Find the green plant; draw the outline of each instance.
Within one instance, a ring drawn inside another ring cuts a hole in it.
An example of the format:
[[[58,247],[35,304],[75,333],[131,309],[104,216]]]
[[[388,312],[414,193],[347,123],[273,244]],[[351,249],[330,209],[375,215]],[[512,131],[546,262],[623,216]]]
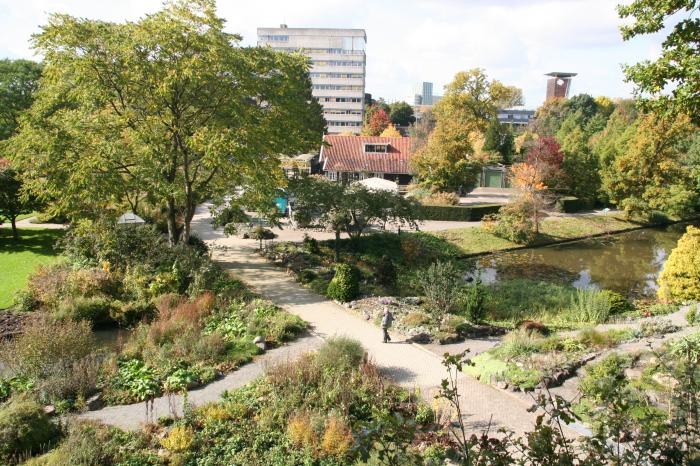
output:
[[[516,359],[539,351],[545,339],[539,333],[521,329],[517,329],[507,334],[503,339],[500,345],[495,348],[494,353],[506,360]]]
[[[111,310],[110,318],[122,327],[130,327],[142,321],[147,321],[155,317],[157,310],[154,304],[150,301],[141,300],[137,300],[121,304],[121,306],[115,307]]]
[[[425,296],[426,303],[431,312],[436,316],[436,320],[440,321],[443,314],[455,310],[460,298],[460,290],[463,284],[461,271],[452,261],[437,261],[425,269],[418,271],[417,277],[421,288]]]
[[[586,323],[604,323],[608,318],[611,311],[611,303],[607,295],[600,291],[588,288],[590,289],[578,289],[571,305],[568,316],[571,321]]]
[[[118,371],[115,378],[107,382],[118,389],[125,390],[136,401],[142,401],[150,399],[156,396],[160,393],[160,383],[153,369],[145,365],[143,361],[136,359],[131,359],[119,363],[118,367]]]
[[[480,276],[478,274],[473,283],[466,286],[463,295],[463,308],[466,316],[472,323],[479,323],[485,318],[486,312],[485,304],[487,292],[485,288],[482,284]]]
[[[659,277],[659,283],[660,287],[658,293],[660,299],[667,301],[679,301],[700,300],[700,255],[696,253],[700,248],[700,229],[691,225],[687,228],[686,232],[679,240],[677,246],[671,253]]]
[[[78,296],[78,297],[65,299],[54,313],[55,318],[61,320],[84,321],[88,322],[93,326],[105,325],[112,322],[111,316],[114,312],[116,307],[110,298],[102,296],[86,297]]]
[[[426,314],[422,312],[412,312],[405,316],[402,320],[403,325],[409,328],[413,328],[421,326],[430,324],[432,321],[430,317]]]
[[[532,207],[527,203],[517,202],[501,207],[497,214],[492,214],[488,216],[484,217],[484,229],[499,237],[513,242],[519,244],[530,244],[535,240],[534,227],[531,217]]]
[[[356,298],[359,293],[359,286],[358,273],[355,268],[348,264],[338,264],[335,268],[335,273],[333,278],[329,284],[326,293],[329,298],[342,302],[348,302]]]
[[[397,277],[397,271],[394,263],[388,255],[382,255],[382,256],[376,268],[376,277],[379,284],[386,286],[391,287],[395,286]]]
[[[688,323],[691,326],[695,324],[697,320],[697,310],[695,307],[691,307],[687,312],[685,316]]]
[[[0,407],[0,460],[14,463],[22,457],[29,456],[49,447],[57,438],[60,432],[59,428],[51,422],[40,404],[28,399],[18,398],[10,401]]]
[[[318,254],[320,251],[318,241],[314,238],[305,233],[303,237],[302,243],[307,253],[314,254]]]
[[[417,406],[415,419],[418,424],[423,425],[427,425],[435,422],[435,414],[432,408],[429,404],[424,402],[420,402]]]
[[[623,295],[617,292],[609,290],[603,290],[599,293],[608,300],[609,304],[609,313],[612,315],[617,315],[626,313],[634,311],[634,305]]]
[[[657,318],[648,319],[641,322],[638,332],[640,336],[646,337],[655,336],[660,336],[669,333],[675,332],[679,330],[679,327],[675,325],[669,320]]]
[[[356,368],[363,360],[365,356],[365,350],[361,343],[355,340],[345,337],[333,337],[327,339],[325,343],[319,348],[317,355],[317,360],[320,365],[325,368],[346,371],[349,369]]]

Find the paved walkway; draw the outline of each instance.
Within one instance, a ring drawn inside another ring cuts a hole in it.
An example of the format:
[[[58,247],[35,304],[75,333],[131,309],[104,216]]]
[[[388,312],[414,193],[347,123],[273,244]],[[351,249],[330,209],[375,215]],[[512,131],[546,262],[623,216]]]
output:
[[[311,324],[314,332],[323,338],[335,335],[345,335],[361,342],[384,373],[398,383],[406,387],[419,389],[426,399],[432,398],[446,373],[440,357],[417,345],[407,343],[397,335],[391,344],[382,344],[381,329],[347,312],[344,308],[300,286],[281,269],[269,264],[255,252],[257,241],[233,237],[227,238],[221,233],[212,229],[208,209],[201,205],[192,223],[193,231],[211,246],[214,252],[214,259],[262,295],[291,312],[298,315]],[[459,390],[462,396],[463,409],[468,417],[467,421],[471,431],[479,432],[491,422],[492,428],[506,427],[520,433],[532,428],[534,416],[526,410],[532,403],[519,399],[510,392],[502,391],[462,374],[459,378]]]
[[[30,217],[17,221],[16,224],[17,228],[22,229],[64,229],[68,226],[63,224],[49,223],[32,223],[37,217]],[[0,228],[11,228],[11,224],[8,220],[0,225]]]
[[[223,392],[240,387],[252,381],[264,373],[266,368],[277,363],[296,359],[302,354],[315,350],[322,344],[322,340],[314,335],[307,335],[289,344],[270,350],[222,378],[198,389],[192,390],[188,393],[188,403],[197,406],[219,400]],[[154,400],[151,418],[147,418],[146,402],[124,405],[112,406],[76,415],[77,418],[95,420],[127,430],[134,430],[140,428],[146,421],[154,421],[163,416],[182,415],[183,397],[178,395],[160,397]]]

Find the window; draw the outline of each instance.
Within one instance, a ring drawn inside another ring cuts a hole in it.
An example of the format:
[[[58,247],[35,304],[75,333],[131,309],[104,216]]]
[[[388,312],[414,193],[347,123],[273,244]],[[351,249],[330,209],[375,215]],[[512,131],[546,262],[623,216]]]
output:
[[[358,127],[362,125],[362,123],[361,122],[349,121],[332,121],[327,123],[331,126],[352,127]]]
[[[346,85],[324,84],[317,84],[312,86],[313,89],[318,90],[335,90],[358,91],[362,91],[364,86],[350,85]]]
[[[388,153],[389,151],[389,144],[365,144],[364,147],[364,152],[367,153]]]
[[[362,102],[362,98],[358,97],[320,97],[318,98],[319,102],[346,102],[357,103]]]
[[[326,60],[312,60],[312,65],[323,66],[345,66],[360,67],[364,66],[364,61],[348,61]]]
[[[260,41],[279,42],[285,42],[289,40],[289,36],[285,35],[263,35],[258,37]]]

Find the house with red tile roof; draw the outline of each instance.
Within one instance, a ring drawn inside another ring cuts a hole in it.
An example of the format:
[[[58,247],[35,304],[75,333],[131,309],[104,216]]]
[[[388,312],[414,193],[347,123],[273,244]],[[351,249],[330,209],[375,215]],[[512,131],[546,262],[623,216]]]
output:
[[[376,177],[394,181],[400,186],[408,185],[413,180],[409,161],[412,147],[411,139],[407,137],[354,136],[344,135],[325,135],[320,154],[319,161],[323,174],[330,179],[346,182]]]

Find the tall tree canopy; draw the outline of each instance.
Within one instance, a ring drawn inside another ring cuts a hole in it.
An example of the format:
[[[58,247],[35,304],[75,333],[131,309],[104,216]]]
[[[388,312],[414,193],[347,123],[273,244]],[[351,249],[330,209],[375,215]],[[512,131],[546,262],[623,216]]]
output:
[[[512,164],[515,151],[515,141],[512,129],[510,125],[501,123],[496,119],[492,119],[488,127],[484,136],[484,144],[483,149],[484,151],[497,153],[501,163]]]
[[[455,191],[473,186],[484,161],[474,156],[474,143],[486,129],[490,121],[496,118],[497,109],[522,104],[522,94],[520,89],[510,86],[506,86],[495,80],[490,81],[481,68],[457,73],[454,80],[445,87],[445,96],[432,108],[437,123],[424,147],[416,152],[412,160],[413,167],[424,185],[440,191]]]
[[[367,111],[365,117],[365,122],[361,132],[363,135],[370,136],[379,136],[388,126],[390,122],[387,112],[382,106],[372,106]]]
[[[660,57],[654,61],[646,60],[625,68],[626,79],[636,84],[636,95],[642,98],[645,105],[656,112],[671,115],[682,113],[688,114],[696,125],[700,123],[700,0],[634,0],[630,4],[617,6],[621,18],[631,18],[632,22],[621,27],[623,40],[629,40],[639,35],[652,34],[662,30],[671,16],[676,15],[680,18],[662,44],[662,51]]]
[[[400,101],[389,104],[389,117],[391,121],[394,125],[404,126],[408,126],[416,121],[414,114],[413,107],[404,101]]]
[[[300,55],[276,52],[268,48],[240,48],[240,36],[224,32],[224,20],[216,16],[214,0],[180,0],[167,3],[163,10],[132,23],[117,24],[81,19],[61,14],[51,16],[48,24],[33,39],[35,48],[44,55],[46,68],[34,103],[15,140],[16,162],[25,170],[31,189],[56,199],[64,210],[78,214],[128,202],[134,210],[142,198],[166,211],[170,243],[189,239],[190,225],[197,204],[212,196],[222,196],[236,188],[273,190],[278,181],[269,175],[280,172],[278,154],[306,151],[318,147],[324,127],[320,105],[312,98],[307,60]],[[184,226],[178,238],[178,218]]]
[[[18,174],[11,166],[8,160],[0,158],[0,224],[5,220],[9,220],[12,228],[13,238],[16,240],[19,236],[16,224],[17,217],[22,214],[30,213],[39,206],[35,198],[28,193],[22,193],[22,182]]]
[[[33,101],[33,95],[37,88],[42,71],[42,66],[38,63],[27,60],[11,60],[5,59],[0,61],[0,141],[9,138],[14,132],[18,124],[19,115],[30,107]]]

